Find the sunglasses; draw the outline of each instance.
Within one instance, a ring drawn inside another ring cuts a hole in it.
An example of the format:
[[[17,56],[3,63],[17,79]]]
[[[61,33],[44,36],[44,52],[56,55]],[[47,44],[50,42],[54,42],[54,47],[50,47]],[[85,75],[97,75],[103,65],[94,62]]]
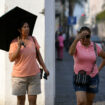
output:
[[[83,39],[86,38],[86,39],[90,38],[90,34],[86,35],[85,36]]]

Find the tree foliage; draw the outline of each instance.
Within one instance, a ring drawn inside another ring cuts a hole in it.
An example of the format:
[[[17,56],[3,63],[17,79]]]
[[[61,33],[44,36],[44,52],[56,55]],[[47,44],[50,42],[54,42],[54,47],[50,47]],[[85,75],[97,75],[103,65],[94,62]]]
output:
[[[96,15],[96,20],[97,22],[101,21],[105,21],[105,10]]]
[[[68,0],[69,2],[69,14],[72,15],[73,15],[74,8],[76,4],[80,5],[82,7],[84,2],[87,2],[87,0]]]

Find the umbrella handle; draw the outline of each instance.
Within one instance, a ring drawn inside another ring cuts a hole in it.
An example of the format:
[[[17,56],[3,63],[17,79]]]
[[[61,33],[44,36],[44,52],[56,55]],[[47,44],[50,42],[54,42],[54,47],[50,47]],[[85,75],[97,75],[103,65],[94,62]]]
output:
[[[21,42],[21,46],[22,44],[25,48],[27,46],[23,43],[25,42]]]

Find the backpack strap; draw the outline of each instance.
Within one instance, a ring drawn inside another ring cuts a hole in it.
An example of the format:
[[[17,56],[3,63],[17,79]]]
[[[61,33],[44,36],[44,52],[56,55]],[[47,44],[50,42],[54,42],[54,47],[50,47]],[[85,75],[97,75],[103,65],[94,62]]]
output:
[[[94,43],[94,49],[96,57],[97,58],[98,57],[97,50],[96,43]]]
[[[33,40],[33,41],[35,44],[35,40],[33,36],[31,36]]]
[[[38,52],[36,47],[35,45],[36,52],[36,56],[38,57]],[[35,44],[35,40],[33,36],[32,37],[34,44]]]
[[[98,57],[97,50],[96,43],[93,42],[94,46],[94,50],[96,57],[96,59],[91,70],[91,74],[93,72],[95,64],[96,64],[97,58]]]

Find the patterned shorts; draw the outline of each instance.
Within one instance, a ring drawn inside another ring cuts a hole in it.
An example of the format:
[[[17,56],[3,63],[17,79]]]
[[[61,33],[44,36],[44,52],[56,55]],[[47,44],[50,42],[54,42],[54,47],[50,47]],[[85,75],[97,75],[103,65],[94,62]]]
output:
[[[12,94],[15,95],[19,96],[24,95],[27,93],[29,95],[36,95],[40,93],[41,93],[40,82],[40,73],[34,76],[22,77],[12,77]]]

